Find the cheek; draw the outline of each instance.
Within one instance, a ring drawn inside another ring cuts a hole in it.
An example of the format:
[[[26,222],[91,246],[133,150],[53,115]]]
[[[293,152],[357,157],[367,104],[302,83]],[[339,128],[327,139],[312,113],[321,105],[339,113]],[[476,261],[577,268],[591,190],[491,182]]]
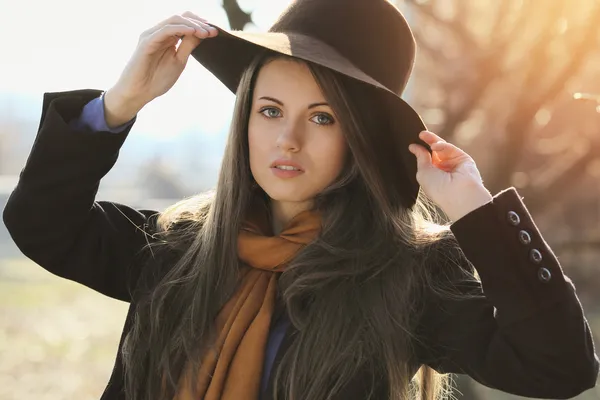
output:
[[[342,170],[348,153],[348,149],[344,139],[341,135],[324,142],[322,142],[315,146],[314,152],[315,156],[315,160],[323,177],[327,179],[329,183],[335,179]]]
[[[266,150],[267,143],[263,135],[260,134],[261,130],[251,120],[249,124],[248,131],[248,141],[250,161],[251,165],[256,162],[260,159],[264,157]]]

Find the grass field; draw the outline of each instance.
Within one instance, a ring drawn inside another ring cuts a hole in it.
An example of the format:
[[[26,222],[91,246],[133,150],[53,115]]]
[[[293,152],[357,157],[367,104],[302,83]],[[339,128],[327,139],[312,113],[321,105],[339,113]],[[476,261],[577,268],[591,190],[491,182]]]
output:
[[[120,334],[127,310],[127,304],[107,298],[78,284],[55,277],[24,258],[0,260],[0,400],[21,400],[25,399],[48,400],[76,399],[81,400],[97,400],[102,393],[112,368]],[[478,386],[479,400],[500,400],[517,399]],[[577,398],[581,400],[600,400],[600,390],[596,389]],[[597,333],[600,328],[600,323],[595,323]],[[592,322],[600,322],[599,317]]]
[[[0,367],[0,400],[30,399],[43,400],[75,399],[82,400],[95,400],[100,397],[111,371],[122,325],[127,311],[127,304],[107,298],[78,284],[54,277],[34,264],[24,259],[18,259],[0,264]]]

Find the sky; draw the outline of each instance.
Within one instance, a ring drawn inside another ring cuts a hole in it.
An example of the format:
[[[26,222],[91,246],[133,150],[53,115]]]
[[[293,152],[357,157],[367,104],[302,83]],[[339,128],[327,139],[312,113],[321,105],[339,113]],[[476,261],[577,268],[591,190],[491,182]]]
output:
[[[228,28],[227,18],[221,6],[221,0],[104,0],[100,1],[62,0],[0,0],[0,93],[6,100],[0,104],[0,115],[9,116],[13,112],[37,117],[39,111],[38,104],[9,99],[34,99],[40,104],[44,92],[92,88],[106,90],[115,83],[137,45],[138,36],[145,30],[174,14],[179,14],[189,10],[220,26]],[[135,129],[151,137],[168,139],[180,132],[199,129],[206,135],[223,133],[229,123],[234,97],[223,85],[190,56],[190,61],[180,79],[170,91],[146,106],[139,114]],[[256,25],[246,30],[266,30],[289,3],[289,0],[239,0],[241,7],[248,11],[254,10],[252,17]]]

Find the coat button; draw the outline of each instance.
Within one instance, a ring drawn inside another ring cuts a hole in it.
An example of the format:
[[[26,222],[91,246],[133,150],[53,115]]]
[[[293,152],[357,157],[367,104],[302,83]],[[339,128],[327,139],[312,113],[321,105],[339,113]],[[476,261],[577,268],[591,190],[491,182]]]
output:
[[[520,219],[519,215],[515,212],[513,211],[509,211],[507,217],[508,215],[508,219],[511,225],[516,226],[520,223]]]
[[[531,237],[527,231],[523,230],[522,229],[519,233],[519,239],[522,244],[526,245],[531,243]]]
[[[538,271],[538,277],[540,281],[545,282],[545,283],[550,281],[551,279],[551,273],[547,268],[543,267],[541,267]]]
[[[540,263],[542,260],[542,255],[540,251],[536,249],[532,249],[530,253],[530,259],[535,263]]]

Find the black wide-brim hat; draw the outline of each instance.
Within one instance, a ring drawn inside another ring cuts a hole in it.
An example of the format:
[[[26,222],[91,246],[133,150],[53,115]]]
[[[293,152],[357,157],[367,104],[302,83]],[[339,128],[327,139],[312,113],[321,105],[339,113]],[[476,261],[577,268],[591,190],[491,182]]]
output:
[[[409,144],[418,143],[430,150],[429,146],[418,138],[418,133],[427,129],[418,113],[400,97],[405,88],[414,64],[416,48],[414,37],[406,20],[399,10],[387,0],[295,0],[281,15],[268,32],[259,33],[228,30],[215,26],[219,31],[218,36],[203,41],[191,54],[235,94],[243,72],[257,55],[267,49],[271,51],[324,66],[368,85],[385,97],[390,119],[390,132],[374,133],[372,140],[377,150],[377,162],[387,195],[392,204],[399,204],[409,208],[414,205],[419,191],[419,185],[416,179],[417,165],[415,156],[407,149]]]

